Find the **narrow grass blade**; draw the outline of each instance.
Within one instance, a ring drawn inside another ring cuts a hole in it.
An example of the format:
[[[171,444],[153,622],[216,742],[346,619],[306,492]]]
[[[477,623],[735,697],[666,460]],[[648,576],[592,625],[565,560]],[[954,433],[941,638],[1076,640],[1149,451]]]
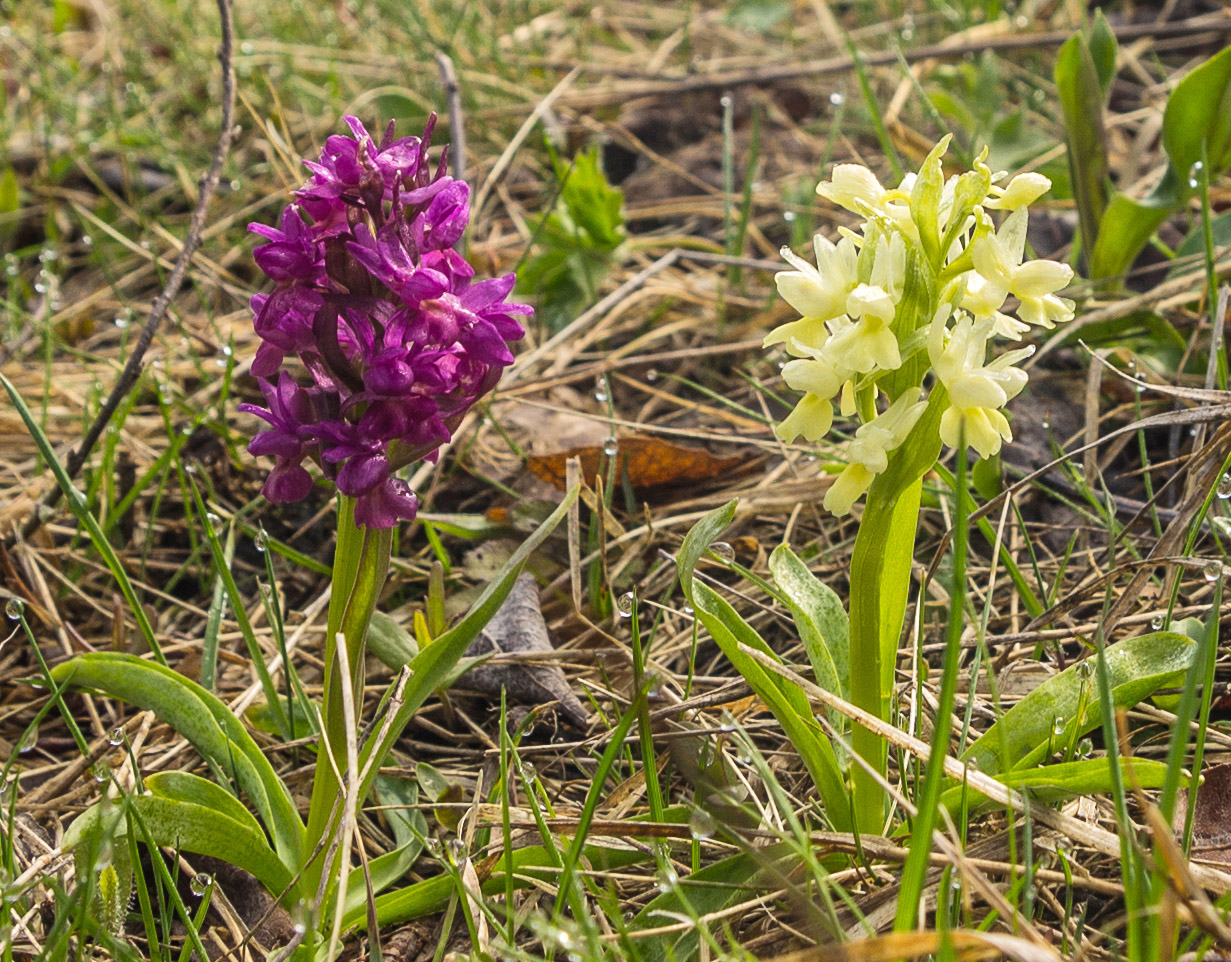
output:
[[[16,389],[6,377],[0,374],[0,380],[32,437],[42,457],[52,472],[73,514],[86,530],[95,549],[103,559],[125,598],[144,640],[159,663],[166,666],[166,660],[144,608],[119,558],[99,524],[92,514],[84,497],[76,487],[59,461],[47,437]]]

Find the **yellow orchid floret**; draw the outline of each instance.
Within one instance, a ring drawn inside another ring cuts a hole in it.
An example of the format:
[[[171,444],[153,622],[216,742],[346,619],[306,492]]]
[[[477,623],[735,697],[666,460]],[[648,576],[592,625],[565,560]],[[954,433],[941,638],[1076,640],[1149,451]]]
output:
[[[922,392],[916,388],[903,393],[884,414],[861,426],[847,448],[849,463],[827,492],[823,504],[826,509],[839,516],[849,513],[853,504],[871,485],[876,476],[887,468],[889,454],[906,440],[927,407],[926,401],[920,400]]]
[[[934,373],[947,390],[949,403],[941,417],[940,440],[951,447],[958,446],[962,422],[965,421],[966,441],[983,459],[998,453],[1003,442],[1013,440],[1007,419],[1000,409],[1023,389],[1028,379],[1026,373],[1013,365],[1034,353],[1031,347],[1010,351],[985,364],[988,340],[993,331],[991,319],[978,322],[968,315],[959,314],[957,322],[951,331],[944,323],[934,324],[929,339],[929,355]]]
[[[830,430],[836,403],[844,417],[858,413],[864,422],[847,448],[848,465],[826,495],[825,508],[844,515],[888,465],[891,452],[903,445],[931,404],[935,410],[918,429],[930,432],[919,451],[943,444],[956,447],[961,438],[983,458],[996,454],[1013,435],[1002,408],[1025,387],[1027,376],[1017,365],[1032,349],[1015,349],[995,357],[991,346],[996,339],[1018,340],[1032,327],[1050,327],[1073,316],[1074,304],[1060,293],[1074,277],[1067,264],[1025,258],[1028,207],[1052,186],[1045,176],[1032,172],[1019,174],[1001,185],[981,152],[970,171],[945,179],[941,163],[947,137],[928,156],[918,173],[907,174],[896,188],[885,188],[867,168],[853,164],[836,165],[829,180],[818,185],[817,194],[865,218],[861,231],[842,228],[836,244],[818,235],[814,240],[815,266],[784,248],[783,255],[793,269],[776,275],[777,290],[802,317],[773,329],[764,344],[782,344],[793,359],[782,368],[785,382],[804,396],[775,432],[784,441],[821,439]],[[877,396],[887,396],[889,409],[877,416]],[[991,217],[1001,210],[999,227]]]

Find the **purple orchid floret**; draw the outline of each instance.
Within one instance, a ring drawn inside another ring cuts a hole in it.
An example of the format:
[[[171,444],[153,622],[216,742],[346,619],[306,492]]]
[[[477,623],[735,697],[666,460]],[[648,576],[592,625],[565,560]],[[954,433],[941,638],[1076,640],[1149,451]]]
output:
[[[255,329],[262,341],[251,366],[266,403],[239,406],[269,423],[249,444],[250,453],[277,459],[262,491],[270,501],[296,501],[307,497],[314,482],[303,464],[312,460],[343,495],[354,498],[356,523],[383,529],[414,518],[419,500],[395,471],[416,460],[432,461],[477,399],[492,389],[514,358],[509,346],[525,334],[515,317],[533,314],[530,307],[505,301],[515,282],[514,275],[476,281],[474,268],[454,249],[469,223],[469,186],[449,176],[443,155],[433,169],[428,159],[434,114],[421,137],[396,138],[390,123],[378,144],[356,117],[344,117],[351,134],[331,135],[317,161],[305,161],[311,178],[282,213],[279,228],[253,223],[249,229],[266,240],[253,253],[257,264],[276,287],[251,299]],[[303,384],[286,369],[288,359],[297,359]]]

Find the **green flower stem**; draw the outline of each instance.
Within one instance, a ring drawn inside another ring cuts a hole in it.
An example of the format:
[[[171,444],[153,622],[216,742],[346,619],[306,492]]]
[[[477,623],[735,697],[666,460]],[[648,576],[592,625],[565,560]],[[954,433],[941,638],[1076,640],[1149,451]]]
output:
[[[348,732],[358,727],[363,691],[365,641],[369,623],[389,568],[393,529],[375,529],[356,526],[354,519],[354,499],[338,495],[338,529],[324,657],[325,667],[323,700],[322,735],[308,816],[306,853],[311,857],[329,832],[339,790],[338,774],[346,770]],[[315,894],[321,881],[326,844],[305,869],[306,891]],[[338,677],[336,640],[339,633],[344,636],[351,677],[341,682]],[[349,684],[352,693],[355,717],[347,720],[340,684]],[[342,864],[339,858],[330,873],[337,877]]]
[[[928,407],[906,443],[891,455],[887,470],[878,476],[869,489],[852,556],[850,586],[850,687],[852,703],[886,722],[891,722],[896,657],[911,586],[911,568],[918,524],[923,476],[936,462],[940,452],[939,422],[948,401],[943,387],[936,386],[930,395]],[[853,766],[851,783],[853,816],[858,832],[878,834],[883,830],[887,795],[874,776],[860,766]],[[852,747],[882,779],[887,771],[887,745],[883,739],[858,725],[852,728]]]

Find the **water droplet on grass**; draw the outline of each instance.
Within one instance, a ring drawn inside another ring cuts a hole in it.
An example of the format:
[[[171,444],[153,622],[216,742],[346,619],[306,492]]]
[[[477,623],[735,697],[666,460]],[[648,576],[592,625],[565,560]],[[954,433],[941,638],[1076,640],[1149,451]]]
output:
[[[708,812],[700,808],[695,808],[689,817],[689,828],[691,836],[697,840],[703,840],[712,837],[717,829],[717,823],[714,817]]]
[[[20,599],[13,597],[8,599],[5,605],[5,614],[8,619],[15,621],[21,619],[24,612],[24,602]]]
[[[1224,500],[1231,499],[1231,474],[1223,474],[1219,480],[1216,491],[1217,497]]]
[[[729,564],[733,562],[735,557],[735,552],[733,548],[729,543],[722,541],[719,541],[709,544],[709,551],[722,563]]]
[[[679,876],[673,868],[667,867],[657,873],[657,886],[660,892],[665,894],[675,889],[679,883]]]
[[[619,449],[618,441],[614,436],[610,436],[604,440],[602,448],[604,454],[608,457],[615,457]]]
[[[830,104],[835,107],[843,106],[845,100],[844,96],[841,92],[835,91],[830,94],[829,99]]]
[[[615,606],[618,614],[621,618],[630,618],[635,610],[635,595],[631,592],[627,592],[617,597]]]
[[[195,896],[202,897],[207,893],[213,884],[213,877],[204,872],[200,872],[192,876],[189,883],[190,889]]]
[[[108,737],[108,742],[112,747],[117,747],[124,743],[126,737],[124,728],[116,726],[110,733]]]
[[[1206,581],[1213,582],[1220,580],[1224,575],[1224,567],[1221,561],[1215,560],[1211,560],[1205,564],[1203,571],[1203,575]]]

